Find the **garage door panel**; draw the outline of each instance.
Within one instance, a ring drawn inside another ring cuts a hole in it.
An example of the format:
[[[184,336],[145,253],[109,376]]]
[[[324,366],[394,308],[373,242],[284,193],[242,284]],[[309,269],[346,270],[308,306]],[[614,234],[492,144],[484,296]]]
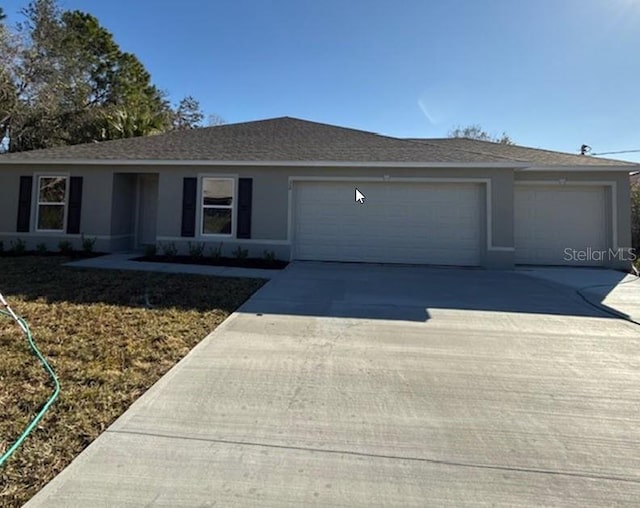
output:
[[[355,183],[339,182],[302,182],[294,185],[294,231],[295,255],[297,259],[469,265],[479,265],[483,214],[481,186],[477,184],[374,183],[356,184],[365,197],[365,204],[356,203],[354,199]]]
[[[554,186],[516,185],[514,199],[515,215],[514,225],[515,235],[515,262],[522,264],[577,264],[598,265],[600,261],[580,261],[568,258],[566,254],[566,249],[582,251],[593,250],[607,250],[607,222],[605,190],[602,186]]]

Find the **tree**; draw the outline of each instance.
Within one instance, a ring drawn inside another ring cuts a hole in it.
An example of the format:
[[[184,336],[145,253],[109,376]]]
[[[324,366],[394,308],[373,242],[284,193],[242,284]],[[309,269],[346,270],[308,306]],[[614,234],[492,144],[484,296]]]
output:
[[[103,28],[92,15],[78,11],[61,11],[54,0],[34,0],[22,11],[25,21],[17,26],[14,43],[8,37],[0,38],[0,55],[3,65],[0,75],[0,124],[3,135],[9,133],[9,151],[15,151],[149,134],[171,129],[172,111],[164,93],[151,83],[151,77],[137,57],[120,49],[110,32]]]
[[[149,110],[131,110],[124,108],[114,108],[104,109],[96,120],[95,118],[90,126],[93,130],[92,138],[105,140],[126,138],[158,134],[166,131],[166,118],[164,114],[155,113]]]
[[[4,23],[6,16],[0,6],[0,151],[4,146],[3,142],[5,138],[11,113],[14,107],[16,92],[11,76],[8,70],[12,63],[14,50],[8,30]]]
[[[185,97],[173,110],[165,93],[152,83],[150,74],[135,55],[122,51],[109,31],[104,28],[93,15],[79,11],[62,11],[55,0],[31,0],[21,12],[24,19],[13,31],[6,28],[0,15],[0,149],[8,147],[8,151],[21,151],[55,146],[154,134],[174,129],[186,129],[199,127],[204,117],[197,100],[190,96]],[[217,116],[216,125],[224,122]]]
[[[18,95],[23,92],[22,83],[26,80],[18,70],[24,51],[24,42],[18,33],[9,29],[5,23],[6,16],[3,11],[0,20],[0,151],[7,151],[9,144],[8,135],[11,124],[15,122],[19,106]],[[22,66],[21,71],[27,72],[26,66]]]
[[[465,138],[498,143],[509,145],[515,144],[505,131],[500,137],[492,135],[483,130],[479,124],[473,124],[464,127],[458,126],[448,132],[448,137],[453,138]]]
[[[57,107],[59,90],[63,84],[61,66],[58,56],[61,39],[59,19],[61,12],[54,0],[38,0],[28,4],[21,12],[24,18],[10,38],[9,47],[11,59],[5,70],[12,85],[14,95],[10,99],[11,106],[5,126],[5,132],[9,137],[9,150],[41,148],[63,144],[58,139],[59,121],[53,113]]]
[[[217,114],[209,114],[207,118],[207,126],[211,127],[214,126],[218,126],[223,125],[227,123],[222,117]]]
[[[178,130],[193,129],[201,126],[200,124],[205,116],[201,111],[199,102],[191,96],[185,96],[179,103],[174,113],[173,122],[173,129]]]

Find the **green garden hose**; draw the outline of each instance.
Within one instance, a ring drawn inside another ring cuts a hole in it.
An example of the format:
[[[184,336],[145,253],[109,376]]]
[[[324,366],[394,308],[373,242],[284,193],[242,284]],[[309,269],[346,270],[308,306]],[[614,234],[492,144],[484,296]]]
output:
[[[0,458],[0,467],[2,467],[6,461],[16,450],[30,434],[59,395],[60,389],[59,383],[55,373],[41,353],[35,344],[28,325],[22,317],[17,316],[0,293],[0,304],[7,310],[0,310],[0,314],[10,317],[20,326],[26,337],[33,352],[40,361],[52,380],[55,387],[55,390],[46,403],[36,416],[26,428],[15,442]]]

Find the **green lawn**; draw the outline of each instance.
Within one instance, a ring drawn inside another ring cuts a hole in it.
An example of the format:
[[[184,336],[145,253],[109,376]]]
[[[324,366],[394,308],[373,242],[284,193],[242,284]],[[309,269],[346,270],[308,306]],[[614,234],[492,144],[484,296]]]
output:
[[[237,279],[183,275],[79,269],[64,267],[65,258],[28,256],[14,258],[0,257],[0,289],[15,311],[28,321],[37,344],[59,376],[62,393],[37,428],[0,471],[0,506],[21,506],[61,470],[156,381],[265,282],[257,279]],[[46,401],[52,390],[49,379],[29,349],[23,334],[9,318],[0,317],[0,454],[7,449]]]

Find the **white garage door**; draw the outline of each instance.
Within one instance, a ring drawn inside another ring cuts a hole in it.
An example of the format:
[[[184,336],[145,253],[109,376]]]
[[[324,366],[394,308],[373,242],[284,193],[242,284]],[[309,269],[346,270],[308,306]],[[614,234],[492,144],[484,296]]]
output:
[[[515,222],[514,226],[515,242],[515,262],[522,264],[543,264],[596,265],[602,262],[593,259],[589,252],[607,250],[607,216],[605,208],[605,188],[598,186],[549,186],[515,185]],[[573,250],[583,252],[585,255],[574,255]],[[579,256],[588,257],[580,261]]]
[[[478,265],[480,261],[480,247],[482,243],[484,214],[482,203],[484,196],[480,184],[420,183],[403,183],[301,182],[294,185],[293,223],[294,227],[294,258],[304,260],[351,261],[456,265]],[[355,202],[355,186],[365,195],[364,205]]]

